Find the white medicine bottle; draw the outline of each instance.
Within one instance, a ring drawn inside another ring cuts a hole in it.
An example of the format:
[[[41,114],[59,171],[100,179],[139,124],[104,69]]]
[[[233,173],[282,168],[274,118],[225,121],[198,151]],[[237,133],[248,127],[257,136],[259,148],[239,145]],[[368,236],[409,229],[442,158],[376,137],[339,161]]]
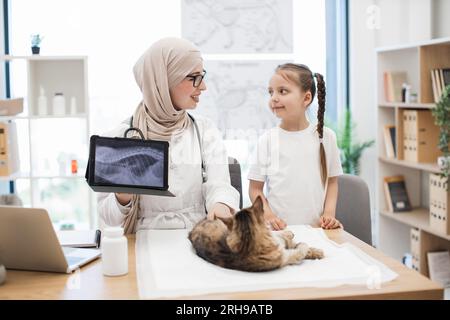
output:
[[[46,116],[48,112],[47,107],[47,98],[44,91],[43,87],[40,87],[40,94],[38,98],[38,115],[42,116]]]
[[[122,227],[106,227],[103,232],[103,238],[101,242],[102,260],[102,264],[103,274],[107,276],[118,276],[123,275],[128,273],[128,246],[127,239],[124,235],[124,231]]]
[[[66,114],[65,99],[64,94],[60,92],[56,92],[53,98],[53,115],[58,116],[63,116]]]
[[[77,113],[77,108],[76,99],[73,95],[70,100],[70,114],[72,115],[76,115]]]

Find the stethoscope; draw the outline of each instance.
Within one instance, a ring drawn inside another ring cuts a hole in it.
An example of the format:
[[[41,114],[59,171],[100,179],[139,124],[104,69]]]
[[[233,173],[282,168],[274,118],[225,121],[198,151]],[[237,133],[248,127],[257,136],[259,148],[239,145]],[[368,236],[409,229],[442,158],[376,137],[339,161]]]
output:
[[[201,159],[201,169],[202,181],[204,184],[207,180],[207,174],[204,163],[202,145],[199,130],[199,129],[194,117],[191,114],[187,113],[189,117],[192,121],[194,125],[194,130],[196,133],[197,138],[199,146]],[[133,127],[133,115],[130,120],[130,127],[124,131],[124,136],[126,139],[128,132],[133,131],[137,131],[142,139],[145,140],[145,138],[141,130],[138,128]]]

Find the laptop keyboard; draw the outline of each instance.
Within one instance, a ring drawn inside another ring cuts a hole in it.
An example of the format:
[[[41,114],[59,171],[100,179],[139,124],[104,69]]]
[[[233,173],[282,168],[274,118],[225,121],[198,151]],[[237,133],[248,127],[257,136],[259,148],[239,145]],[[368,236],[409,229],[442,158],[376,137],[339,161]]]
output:
[[[63,251],[67,262],[69,266],[78,266],[84,261],[88,260],[92,260],[93,257],[98,255],[99,251],[100,250],[88,249],[83,249],[67,247],[63,247]]]
[[[73,254],[75,253],[76,255],[76,251],[80,249],[65,247],[64,246],[63,250],[65,257],[69,266],[72,266],[77,264],[85,258],[81,257],[75,256]]]
[[[62,248],[65,255],[67,255],[77,250],[76,248],[66,247],[64,247]]]
[[[66,256],[66,259],[69,266],[71,266],[77,264],[85,258],[78,257]]]

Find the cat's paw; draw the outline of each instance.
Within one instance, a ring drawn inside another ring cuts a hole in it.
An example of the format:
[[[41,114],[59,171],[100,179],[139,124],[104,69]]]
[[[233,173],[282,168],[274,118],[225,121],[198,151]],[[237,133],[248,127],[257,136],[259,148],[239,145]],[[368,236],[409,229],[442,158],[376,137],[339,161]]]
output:
[[[295,236],[293,232],[289,230],[284,230],[283,232],[283,236],[290,240],[292,240],[294,237]]]
[[[320,259],[324,258],[324,254],[323,250],[315,248],[309,248],[308,253],[306,257],[306,259]]]
[[[298,242],[295,246],[295,248],[299,248],[301,247],[306,248],[304,247],[308,248],[308,245],[307,244],[302,242]]]

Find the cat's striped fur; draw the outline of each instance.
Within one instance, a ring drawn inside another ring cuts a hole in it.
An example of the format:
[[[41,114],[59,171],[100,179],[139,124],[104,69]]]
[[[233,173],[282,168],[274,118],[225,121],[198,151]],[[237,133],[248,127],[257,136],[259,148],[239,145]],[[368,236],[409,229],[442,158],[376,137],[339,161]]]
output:
[[[264,220],[262,200],[259,196],[251,207],[243,209],[230,218],[200,221],[189,234],[189,238],[197,254],[207,261],[225,268],[256,272],[273,270],[291,264],[295,264],[304,259],[323,259],[323,250],[311,248],[306,243],[294,243],[292,232],[287,230],[277,231],[271,231],[267,228]]]

